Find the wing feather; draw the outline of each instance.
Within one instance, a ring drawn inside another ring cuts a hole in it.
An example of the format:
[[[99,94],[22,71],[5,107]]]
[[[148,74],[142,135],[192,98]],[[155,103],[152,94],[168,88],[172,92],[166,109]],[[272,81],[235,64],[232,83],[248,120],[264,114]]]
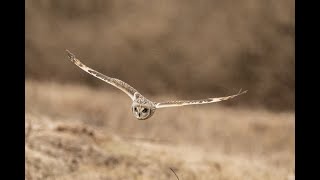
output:
[[[248,91],[246,90],[241,92],[241,89],[238,93],[230,96],[220,97],[215,98],[211,98],[195,100],[188,100],[172,101],[156,103],[155,102],[156,108],[160,108],[173,107],[189,105],[202,104],[212,103],[226,100],[230,99],[245,93]]]
[[[96,77],[97,78],[102,80],[112,85],[126,93],[133,101],[134,99],[134,94],[139,91],[136,90],[128,84],[118,79],[109,77],[95,70],[90,68],[85,65],[70,52],[71,51],[66,50],[69,58],[71,61],[83,70],[88,73]]]

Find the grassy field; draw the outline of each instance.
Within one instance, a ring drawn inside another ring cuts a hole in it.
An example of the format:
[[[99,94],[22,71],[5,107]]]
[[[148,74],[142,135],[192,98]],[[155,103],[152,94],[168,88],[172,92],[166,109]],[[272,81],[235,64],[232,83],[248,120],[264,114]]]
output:
[[[194,1],[190,0],[164,0],[158,1],[134,0],[26,0],[25,17],[26,21],[25,36],[26,77],[39,80],[52,80],[66,83],[79,82],[84,83],[93,87],[105,87],[100,81],[80,73],[76,67],[71,67],[66,56],[65,49],[69,49],[73,53],[87,65],[101,72],[128,82],[147,94],[156,95],[170,92],[185,98],[196,98],[201,96],[222,95],[226,93],[233,93],[241,88],[247,89],[251,92],[242,105],[263,107],[273,110],[294,110],[295,96],[295,0],[225,0],[221,1],[211,0]]]
[[[137,1],[123,0],[25,0],[25,27],[26,123],[26,179],[92,180],[129,179],[176,179],[175,172],[181,180],[195,179],[212,180],[293,180],[295,176],[295,53],[295,4],[293,0],[258,0],[226,1],[205,0],[197,1],[185,0]],[[230,95],[238,92],[240,88],[248,90],[246,94],[224,102],[212,104],[160,109],[156,111],[152,118],[145,121],[139,121],[130,113],[131,101],[125,94],[82,71],[68,60],[65,49],[71,50],[84,64],[109,76],[118,78],[130,84],[150,100],[159,101],[186,99],[192,99]]]
[[[294,180],[295,154],[295,144],[294,137],[295,125],[294,112],[273,112],[262,109],[231,107],[226,107],[223,102],[214,104],[164,109],[158,110],[152,118],[146,121],[137,121],[130,112],[131,100],[123,93],[118,90],[110,88],[92,88],[88,86],[77,84],[62,84],[51,82],[39,82],[26,79],[26,179],[53,179],[66,180],[77,179],[81,180],[92,179],[110,180],[115,179],[177,179],[171,169],[177,174],[180,180],[195,179],[233,180],[237,179],[256,180]],[[236,105],[246,101],[246,95],[231,99],[229,103]],[[149,98],[153,100],[179,99],[171,94],[166,96],[154,96]]]

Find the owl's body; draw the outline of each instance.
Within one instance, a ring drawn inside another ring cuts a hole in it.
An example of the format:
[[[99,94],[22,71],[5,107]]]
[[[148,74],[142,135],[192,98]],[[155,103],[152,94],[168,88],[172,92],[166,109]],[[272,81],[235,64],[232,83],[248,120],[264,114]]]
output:
[[[200,104],[204,104],[222,101],[227,100],[242,94],[246,93],[248,91],[242,91],[240,90],[237,94],[229,96],[223,97],[214,98],[210,98],[198,100],[190,100],[172,101],[156,103],[146,98],[142,95],[135,89],[128,84],[118,79],[109,77],[98,72],[88,67],[82,63],[70,52],[66,50],[68,54],[69,59],[75,64],[83,70],[92,75],[112,85],[126,93],[132,100],[132,104],[131,109],[135,117],[139,120],[145,120],[151,117],[155,113],[156,109],[168,107],[173,107],[189,105]]]
[[[132,111],[136,118],[140,120],[144,120],[149,118],[155,113],[156,107],[154,103],[143,96],[139,93],[137,91],[134,95],[134,99],[131,108],[132,106]]]

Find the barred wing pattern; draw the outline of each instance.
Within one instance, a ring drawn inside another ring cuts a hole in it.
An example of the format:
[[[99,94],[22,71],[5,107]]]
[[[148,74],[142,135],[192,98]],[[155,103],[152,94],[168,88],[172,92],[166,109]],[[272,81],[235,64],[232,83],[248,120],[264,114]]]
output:
[[[67,53],[70,60],[79,67],[83,70],[92,75],[112,85],[126,93],[133,101],[134,99],[134,94],[139,91],[136,90],[128,84],[118,79],[109,77],[100,73],[99,72],[88,67],[78,60],[70,51],[66,50]]]
[[[212,103],[226,100],[230,99],[245,93],[248,91],[246,90],[241,92],[241,89],[237,94],[229,96],[223,97],[211,98],[196,100],[186,100],[176,101],[172,101],[156,103],[155,102],[156,108],[160,108],[173,107],[189,105],[202,104]]]

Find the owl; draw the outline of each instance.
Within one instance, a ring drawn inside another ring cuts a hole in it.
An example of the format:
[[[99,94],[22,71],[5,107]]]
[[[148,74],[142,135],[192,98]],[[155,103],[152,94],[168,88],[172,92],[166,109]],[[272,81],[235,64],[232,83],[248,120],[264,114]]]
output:
[[[248,91],[240,91],[236,94],[228,96],[222,97],[210,98],[195,100],[180,100],[176,101],[158,102],[154,102],[146,98],[138,92],[138,91],[128,84],[118,79],[109,77],[97,71],[90,68],[85,65],[78,59],[68,50],[66,50],[69,60],[86,72],[108,83],[121,90],[125,93],[130,97],[132,101],[131,110],[134,116],[139,120],[145,120],[151,117],[155,113],[156,109],[170,107],[174,107],[190,105],[203,104],[212,103],[227,100],[233,98],[242,94],[246,93]]]

